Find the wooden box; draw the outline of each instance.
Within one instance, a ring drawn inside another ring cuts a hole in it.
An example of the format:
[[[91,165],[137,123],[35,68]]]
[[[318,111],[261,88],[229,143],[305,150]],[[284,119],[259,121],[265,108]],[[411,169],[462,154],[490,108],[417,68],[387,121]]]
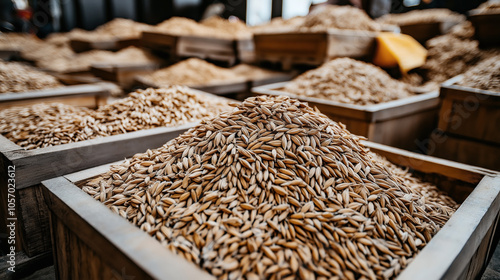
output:
[[[34,256],[51,250],[47,209],[42,200],[40,185],[41,181],[125,158],[147,149],[159,147],[188,129],[195,124],[187,124],[176,127],[164,127],[99,138],[67,144],[31,150],[26,150],[0,135],[0,148],[1,158],[0,162],[1,186],[0,218],[6,221],[7,197],[7,174],[9,166],[14,166],[16,179],[15,185],[16,207],[18,236],[22,246],[16,246],[18,250],[24,250],[29,257]],[[5,232],[6,229],[2,227],[1,232]]]
[[[141,42],[142,46],[152,49],[152,50],[166,54],[168,59],[172,61],[177,61],[182,58],[195,57],[208,60],[221,62],[229,66],[233,65],[238,61],[237,40],[223,39],[194,36],[181,36],[168,34],[159,32],[147,31],[142,33]]]
[[[106,99],[111,95],[111,92],[118,89],[115,85],[108,83],[101,83],[97,84],[75,85],[58,88],[35,91],[10,93],[6,93],[0,94],[0,109],[3,109],[14,106],[23,106],[41,103],[57,102],[75,106],[94,108],[106,103]]]
[[[422,139],[426,139],[436,126],[437,116],[439,108],[439,95],[438,91],[421,94],[415,96],[374,105],[358,105],[342,103],[316,98],[298,96],[282,91],[282,89],[287,83],[278,83],[254,88],[253,87],[252,92],[257,95],[263,94],[268,95],[286,95],[309,103],[309,105],[317,107],[323,113],[335,121],[344,123],[348,130],[355,134],[365,136],[371,141],[409,150],[413,150],[417,149],[425,151],[420,142]]]
[[[475,29],[475,38],[479,41],[481,46],[496,46],[500,45],[500,12],[495,12],[481,13],[475,10],[469,11],[469,16],[468,18],[471,22]]]
[[[175,256],[156,240],[79,189],[81,183],[108,170],[110,165],[106,165],[42,182],[44,196],[50,212],[51,228],[54,250],[56,273],[60,279],[108,278],[112,275],[140,279],[207,279],[212,277],[193,265],[187,264],[183,258]],[[500,206],[500,176],[487,170],[409,152],[370,142],[364,142],[371,150],[386,157],[394,163],[411,168],[420,174],[434,178],[433,182],[447,191],[459,201],[466,197],[459,209],[400,275],[398,279],[472,279],[478,276],[485,267],[496,245],[494,238],[498,222]]]
[[[113,39],[101,41],[97,41],[80,39],[71,39],[70,44],[71,48],[76,52],[83,52],[96,49],[99,50],[106,50],[115,51],[131,46],[138,46],[140,42],[139,38],[132,38],[128,39]]]
[[[293,65],[302,64],[318,66],[331,59],[337,57],[351,57],[355,58],[370,57],[374,55],[376,40],[376,33],[365,31],[343,30],[332,30],[325,32],[307,32],[271,33],[255,34],[254,39],[256,60],[261,61],[280,62],[283,69],[288,70]]]
[[[275,75],[271,75],[265,78],[259,79],[254,79],[234,81],[230,81],[218,83],[209,84],[201,85],[195,85],[189,87],[206,92],[218,95],[223,95],[243,93],[249,93],[253,87],[275,83],[279,82],[288,81],[294,77],[294,73],[278,73]],[[156,88],[160,87],[159,85],[151,82],[141,77],[136,77],[136,83],[145,87],[152,87]]]
[[[455,84],[462,80],[462,76],[458,76],[449,80],[445,83],[441,85],[440,96],[442,103],[439,113],[439,118],[438,127],[431,136],[429,144],[436,147],[429,147],[429,154],[440,157],[446,158],[452,160],[475,165],[500,171],[500,93],[471,88],[457,85]]]
[[[440,21],[442,22],[422,23],[408,24],[399,26],[401,31],[401,33],[409,35],[422,44],[423,44],[428,40],[434,37],[447,33],[451,28],[460,22],[454,21]]]
[[[108,81],[116,82],[121,88],[129,89],[133,87],[135,83],[135,78],[137,75],[149,73],[159,68],[159,65],[155,63],[148,63],[150,64],[113,65],[99,64],[95,64],[91,66],[91,72],[96,76]]]

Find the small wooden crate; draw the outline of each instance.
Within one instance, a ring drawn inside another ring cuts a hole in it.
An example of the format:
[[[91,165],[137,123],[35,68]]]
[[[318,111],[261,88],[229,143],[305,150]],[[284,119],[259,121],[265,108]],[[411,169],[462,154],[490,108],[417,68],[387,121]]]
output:
[[[8,93],[0,94],[0,109],[3,109],[14,106],[24,106],[41,103],[56,102],[62,103],[75,106],[94,108],[106,103],[106,99],[111,95],[111,92],[118,89],[115,85],[108,83],[100,83],[98,84],[76,85],[58,88],[35,91],[15,93]]]
[[[440,93],[442,104],[440,109],[438,127],[430,137],[428,154],[456,161],[479,166],[500,171],[500,93],[493,92],[456,85],[456,83],[462,80],[462,76],[458,76],[449,80],[441,86]]]
[[[44,196],[50,212],[56,272],[60,279],[104,278],[110,275],[119,275],[141,279],[207,279],[212,277],[193,265],[187,264],[183,258],[175,256],[157,241],[79,189],[82,183],[108,170],[110,165],[106,165],[42,182],[44,186]],[[458,210],[445,225],[400,275],[398,279],[472,279],[478,276],[485,267],[496,245],[494,238],[498,222],[500,206],[500,176],[487,170],[405,151],[370,142],[364,142],[371,150],[387,158],[394,163],[408,167],[423,175],[434,178],[434,182],[460,201],[462,197],[467,197]]]
[[[255,34],[254,37],[256,60],[261,62],[266,61],[277,63],[281,63],[283,69],[288,70],[292,65],[303,64],[317,66],[335,57],[347,57],[360,58],[373,56],[375,49],[376,39],[376,33],[365,31],[343,30],[330,30],[327,32],[307,32],[271,33]]]
[[[159,68],[159,64],[155,63],[148,63],[149,64],[113,65],[99,64],[95,64],[91,66],[91,72],[96,76],[108,81],[116,82],[121,88],[129,89],[133,87],[135,83],[135,77],[138,75],[149,73]]]
[[[475,38],[479,41],[481,46],[496,46],[500,45],[500,12],[495,12],[481,13],[477,10],[473,10],[469,12],[469,16],[468,18],[471,22],[475,29]]]
[[[106,50],[115,51],[131,46],[139,46],[140,42],[139,38],[132,38],[128,39],[113,39],[101,41],[97,41],[80,39],[71,39],[70,44],[71,48],[76,52],[83,52],[96,49],[97,50]]]
[[[374,105],[356,105],[336,102],[323,99],[298,96],[282,91],[286,83],[279,83],[253,88],[252,92],[257,95],[286,95],[309,103],[309,105],[317,107],[323,113],[335,121],[344,123],[348,130],[355,134],[365,136],[371,141],[409,150],[422,149],[419,140],[426,139],[436,126],[437,116],[439,108],[439,94],[437,91],[422,94],[402,99]]]
[[[422,23],[408,24],[399,26],[401,31],[401,33],[409,35],[422,44],[423,44],[428,40],[437,36],[447,33],[451,28],[460,22],[454,21],[439,21],[441,22]]]
[[[183,58],[192,57],[214,61],[222,62],[228,66],[234,65],[237,61],[239,56],[238,55],[237,40],[223,39],[206,37],[192,36],[185,36],[171,35],[166,33],[150,31],[145,31],[142,33],[141,42],[142,46],[149,48],[153,50],[164,54],[172,61],[177,61]]]

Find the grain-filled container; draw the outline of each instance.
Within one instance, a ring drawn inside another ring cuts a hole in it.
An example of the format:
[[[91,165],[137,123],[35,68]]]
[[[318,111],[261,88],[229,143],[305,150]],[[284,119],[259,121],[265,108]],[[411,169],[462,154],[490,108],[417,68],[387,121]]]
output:
[[[147,234],[107,208],[79,189],[84,182],[108,170],[109,164],[98,168],[91,169],[49,180],[43,183],[45,199],[50,211],[56,273],[61,278],[85,279],[90,277],[98,278],[116,274],[144,279],[170,278],[175,279],[210,279],[214,277],[190,264],[186,267],[186,260],[175,255]],[[371,150],[387,158],[393,163],[410,168],[416,172],[434,178],[434,182],[452,195],[467,197],[454,215],[399,276],[399,279],[422,279],[465,278],[470,279],[481,275],[496,245],[494,235],[498,221],[500,182],[500,176],[483,169],[409,152],[370,142],[364,142]],[[429,262],[429,260],[439,260],[439,262]]]
[[[500,170],[500,160],[498,156],[500,152],[500,91],[495,84],[499,81],[492,74],[500,68],[494,57],[482,62],[462,75],[452,78],[440,87],[440,97],[442,104],[439,113],[439,120],[438,127],[431,136],[429,142],[432,146],[428,153],[432,155],[496,170]]]
[[[17,202],[16,210],[18,237],[21,241],[16,244],[16,249],[25,251],[29,257],[51,250],[48,222],[48,213],[45,205],[41,200],[40,185],[41,181],[125,158],[145,149],[158,147],[193,126],[202,116],[206,116],[227,108],[227,99],[185,88],[174,86],[168,89],[156,90],[150,89],[141,93],[135,93],[135,97],[129,97],[101,107],[94,111],[88,111],[63,105],[37,105],[30,110],[37,112],[45,110],[52,114],[59,111],[64,112],[64,116],[55,117],[56,120],[62,117],[61,123],[54,123],[55,128],[49,129],[53,117],[37,122],[36,128],[28,124],[24,126],[21,122],[10,121],[2,125],[7,132],[0,136],[2,191],[2,209],[7,209],[7,178],[9,168],[14,168],[16,177],[15,194]],[[74,132],[65,134],[64,129],[71,128],[74,123]],[[175,110],[168,106],[169,102],[177,105],[179,109]],[[2,219],[6,219],[7,213],[2,212]],[[31,129],[37,133],[25,134]],[[92,112],[91,117],[87,116],[87,112]],[[209,108],[209,103],[217,107]],[[17,131],[17,122],[21,127]],[[113,114],[119,117],[114,119]],[[203,104],[208,107],[203,109]]]

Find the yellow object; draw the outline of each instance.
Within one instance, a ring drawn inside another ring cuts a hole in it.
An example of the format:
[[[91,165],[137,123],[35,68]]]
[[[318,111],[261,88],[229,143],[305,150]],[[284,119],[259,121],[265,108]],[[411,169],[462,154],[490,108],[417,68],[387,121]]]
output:
[[[406,73],[410,70],[422,66],[425,62],[427,54],[427,50],[412,37],[405,34],[399,34],[387,32],[381,32],[377,37],[377,48],[373,63],[381,67],[394,67],[398,66],[403,73]]]

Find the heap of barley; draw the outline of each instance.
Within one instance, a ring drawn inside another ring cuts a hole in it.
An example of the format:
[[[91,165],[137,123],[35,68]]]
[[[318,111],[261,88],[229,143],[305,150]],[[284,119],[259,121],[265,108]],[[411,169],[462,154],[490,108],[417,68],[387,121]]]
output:
[[[29,66],[17,63],[9,62],[2,62],[0,59],[0,93],[15,92],[20,92],[55,88],[63,86],[56,78],[46,73]]]
[[[227,101],[216,97],[208,97],[192,91],[185,87],[171,86],[166,88],[141,90],[130,94],[130,96],[94,110],[61,104],[40,104],[24,107],[15,107],[0,111],[0,133],[13,142],[27,149],[39,148],[86,140],[104,136],[115,135],[134,131],[167,126],[175,126],[197,121],[203,118],[215,116],[220,112],[229,108]]]
[[[456,204],[427,184],[411,179],[402,171],[394,175],[360,143],[358,137],[348,132],[345,128],[300,102],[283,96],[277,97],[260,96],[248,99],[231,111],[205,121],[162,147],[139,154],[119,165],[113,166],[110,171],[86,183],[83,190],[157,239],[166,247],[221,279],[331,279],[389,278],[398,274],[443,225],[454,211]]]

